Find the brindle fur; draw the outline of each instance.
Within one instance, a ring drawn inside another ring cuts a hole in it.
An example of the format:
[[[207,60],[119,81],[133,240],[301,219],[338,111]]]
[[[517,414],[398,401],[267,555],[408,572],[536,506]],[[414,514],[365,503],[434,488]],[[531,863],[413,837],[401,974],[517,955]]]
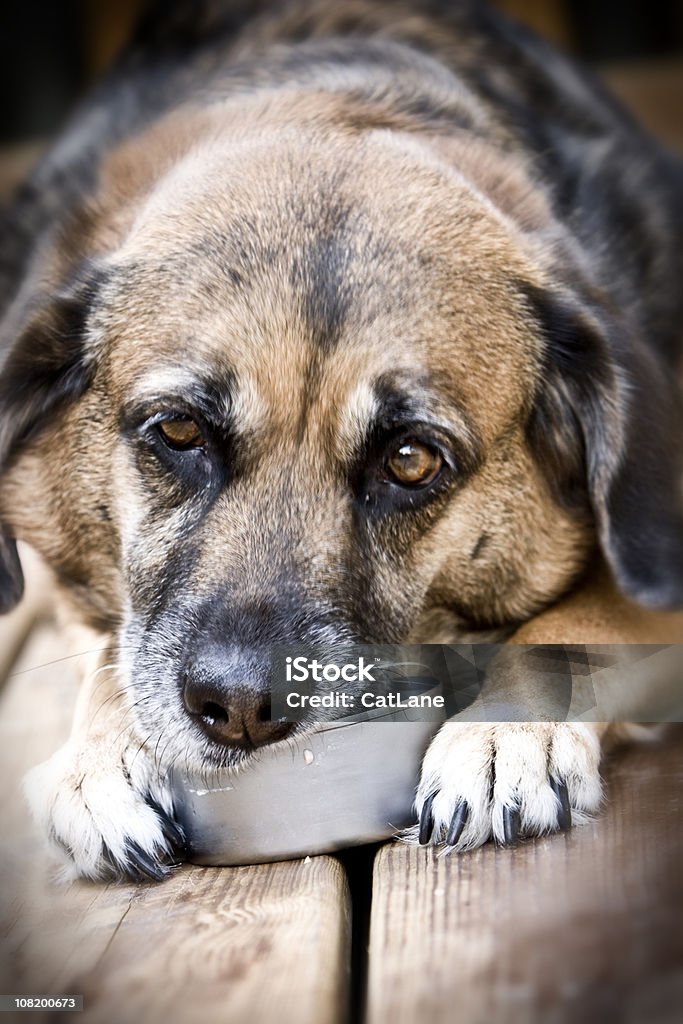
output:
[[[230,762],[233,752],[202,741],[181,706],[182,675],[205,648],[230,637],[232,664],[262,691],[268,673],[257,652],[276,642],[451,640],[475,635],[533,637],[537,613],[594,586],[588,567],[605,560],[605,606],[673,607],[683,602],[683,514],[679,372],[683,313],[683,170],[582,71],[481,3],[296,2],[277,4],[208,1],[153,5],[109,77],[84,105],[4,215],[0,294],[5,310],[0,347],[0,605],[8,609],[22,594],[13,538],[26,539],[47,559],[79,620],[115,639],[120,676],[138,698],[137,721],[150,746],[166,736],[165,757]],[[387,435],[403,430],[436,434],[452,453],[453,470],[430,495],[402,495],[377,481]],[[210,459],[177,472],[141,426],[161,409],[198,414],[211,434]],[[665,630],[678,622],[643,612],[637,620]]]

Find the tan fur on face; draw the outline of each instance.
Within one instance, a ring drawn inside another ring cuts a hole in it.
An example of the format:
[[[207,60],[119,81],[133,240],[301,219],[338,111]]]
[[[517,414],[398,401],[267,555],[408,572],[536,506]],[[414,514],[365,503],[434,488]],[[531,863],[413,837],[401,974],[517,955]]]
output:
[[[255,504],[271,508],[268,480],[296,479],[302,516],[318,524],[319,540],[310,532],[301,540],[314,552],[331,530],[351,529],[349,503],[339,482],[344,464],[360,444],[374,407],[372,386],[390,374],[423,399],[431,418],[463,436],[473,432],[484,450],[484,466],[453,500],[436,528],[402,558],[419,621],[420,605],[450,604],[475,622],[519,620],[564,589],[579,567],[585,546],[584,528],[558,512],[526,449],[522,428],[537,379],[540,343],[516,290],[516,280],[543,280],[530,255],[529,230],[547,221],[547,211],[518,170],[504,212],[495,203],[503,181],[490,150],[470,158],[464,178],[429,141],[380,130],[355,135],[315,126],[325,108],[305,99],[297,126],[288,128],[297,104],[287,97],[284,112],[275,103],[257,118],[254,132],[244,110],[234,123],[231,106],[198,117],[176,116],[112,156],[102,175],[104,194],[96,232],[97,247],[109,248],[104,262],[124,276],[105,295],[91,330],[104,356],[97,387],[78,410],[68,411],[58,434],[103,450],[96,463],[105,478],[115,471],[120,493],[84,501],[82,515],[40,510],[40,531],[13,513],[15,529],[36,539],[50,521],[50,537],[68,537],[71,522],[89,521],[93,504],[107,504],[126,551],[137,537],[147,499],[117,438],[119,416],[132,396],[182,394],[195,376],[236,381],[233,414],[258,463],[257,484],[241,498],[226,494],[221,541],[206,524],[203,580],[219,583],[229,550],[249,548],[248,538],[233,528],[239,517],[256,524]],[[344,252],[344,287],[350,295],[342,335],[328,353],[312,342],[292,275],[322,234],[334,234],[337,207],[350,210],[339,240]],[[160,566],[187,513],[169,511],[162,535],[146,535],[147,561]],[[49,431],[41,443],[51,447],[48,493],[54,495],[78,460],[67,442],[62,464]],[[380,562],[375,573],[376,588],[389,596],[405,589],[400,576]],[[321,486],[341,495],[330,506],[334,526],[319,515]],[[74,488],[75,499],[103,486],[95,481]],[[117,172],[118,200],[105,183]],[[102,572],[102,547],[97,545],[96,566]],[[481,557],[471,556],[483,536]]]

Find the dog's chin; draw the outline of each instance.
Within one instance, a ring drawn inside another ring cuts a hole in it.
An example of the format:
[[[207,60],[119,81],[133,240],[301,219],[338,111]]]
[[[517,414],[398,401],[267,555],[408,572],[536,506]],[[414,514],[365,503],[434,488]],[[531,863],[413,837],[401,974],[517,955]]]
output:
[[[172,773],[198,774],[207,779],[224,772],[242,770],[257,764],[264,757],[274,752],[290,749],[292,744],[323,724],[319,722],[307,723],[296,723],[293,730],[283,739],[262,746],[233,746],[214,742],[199,734],[190,739],[180,740],[173,750],[169,749],[164,759],[166,763],[160,766],[163,774]]]

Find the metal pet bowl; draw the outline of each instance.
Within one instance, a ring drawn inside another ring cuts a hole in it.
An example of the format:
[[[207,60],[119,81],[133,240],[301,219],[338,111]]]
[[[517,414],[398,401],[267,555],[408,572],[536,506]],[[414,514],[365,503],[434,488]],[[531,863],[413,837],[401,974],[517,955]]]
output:
[[[336,721],[286,743],[263,749],[251,765],[205,780],[199,776],[174,778],[174,789],[178,819],[187,835],[191,862],[206,865],[242,865],[297,858],[388,838],[414,821],[413,804],[422,756],[441,722],[410,720],[404,712],[380,720]]]

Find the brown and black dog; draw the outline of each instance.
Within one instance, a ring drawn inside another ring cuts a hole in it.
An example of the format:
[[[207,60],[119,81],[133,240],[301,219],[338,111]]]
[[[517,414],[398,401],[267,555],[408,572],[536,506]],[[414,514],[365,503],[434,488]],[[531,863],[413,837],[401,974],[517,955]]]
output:
[[[242,3],[237,0],[178,0],[152,5],[115,68],[82,108],[3,216],[0,414],[0,606],[9,610],[23,593],[15,538],[26,540],[48,560],[76,619],[103,638],[68,744],[30,778],[31,797],[49,833],[83,875],[162,876],[181,843],[165,778],[172,763],[228,766],[287,731],[267,716],[268,650],[273,643],[449,642],[480,637],[549,642],[675,641],[680,620],[655,611],[683,604],[683,514],[680,371],[683,312],[683,171],[584,72],[481,3],[459,0]],[[536,834],[579,819],[599,806],[601,725],[454,723],[443,728],[427,755],[417,801],[425,835],[460,850],[511,831]]]

